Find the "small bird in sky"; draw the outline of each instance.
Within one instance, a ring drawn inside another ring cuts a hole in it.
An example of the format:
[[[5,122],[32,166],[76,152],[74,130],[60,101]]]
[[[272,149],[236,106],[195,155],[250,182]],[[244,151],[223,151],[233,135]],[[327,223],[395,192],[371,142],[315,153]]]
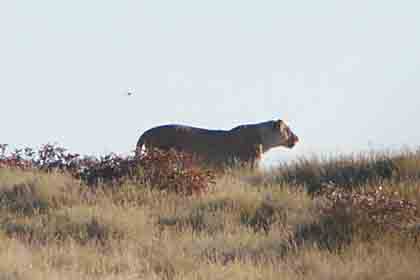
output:
[[[128,89],[124,91],[123,95],[126,96],[133,96],[134,94],[134,90],[132,89]]]

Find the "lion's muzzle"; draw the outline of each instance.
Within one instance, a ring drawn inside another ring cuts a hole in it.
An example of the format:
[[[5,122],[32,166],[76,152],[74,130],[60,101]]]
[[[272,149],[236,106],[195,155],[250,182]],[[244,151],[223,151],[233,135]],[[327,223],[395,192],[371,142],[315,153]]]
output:
[[[299,141],[299,138],[295,135],[294,134],[290,136],[287,146],[290,148],[294,147]]]

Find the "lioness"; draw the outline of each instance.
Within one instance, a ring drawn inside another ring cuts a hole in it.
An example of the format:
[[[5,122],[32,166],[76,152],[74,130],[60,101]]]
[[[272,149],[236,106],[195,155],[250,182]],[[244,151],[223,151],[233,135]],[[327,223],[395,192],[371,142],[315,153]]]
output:
[[[249,165],[252,169],[256,167],[263,154],[272,148],[280,146],[291,148],[300,140],[282,120],[274,120],[255,124],[240,125],[230,130],[212,130],[180,125],[165,125],[152,128],[146,131],[139,139],[137,143],[136,150],[137,155],[150,148],[156,148],[164,150],[168,150],[172,148],[178,151],[192,154],[205,163],[215,167],[223,167],[237,163]]]

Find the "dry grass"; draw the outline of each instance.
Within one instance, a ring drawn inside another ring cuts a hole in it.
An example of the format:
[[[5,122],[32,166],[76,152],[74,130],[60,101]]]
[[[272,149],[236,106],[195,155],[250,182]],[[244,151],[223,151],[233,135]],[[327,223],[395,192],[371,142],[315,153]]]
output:
[[[406,226],[407,230],[396,232],[361,219],[364,214],[357,210],[360,196],[364,191],[373,190],[381,185],[385,196],[408,201],[418,206],[420,200],[420,157],[418,152],[405,152],[391,157],[347,158],[327,160],[303,160],[267,174],[254,173],[248,170],[234,170],[217,178],[216,183],[204,194],[188,196],[151,189],[129,180],[116,188],[98,187],[93,190],[66,175],[0,168],[0,279],[260,279],[292,279],[420,279],[420,247],[417,240],[420,227],[414,222]],[[334,181],[337,191],[350,191],[350,196],[343,200],[345,207],[331,207],[331,201],[317,190]],[[387,204],[374,203],[373,211]]]

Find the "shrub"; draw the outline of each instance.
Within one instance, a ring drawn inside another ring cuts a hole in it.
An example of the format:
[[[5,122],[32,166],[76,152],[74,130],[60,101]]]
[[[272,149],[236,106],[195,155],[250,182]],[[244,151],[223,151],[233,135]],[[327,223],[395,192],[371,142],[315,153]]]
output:
[[[301,226],[295,234],[294,241],[298,243],[308,241],[316,242],[320,246],[333,250],[341,248],[346,245],[350,244],[354,238],[363,241],[373,241],[385,235],[398,235],[406,237],[411,234],[412,225],[419,221],[420,216],[416,204],[407,200],[401,199],[397,193],[386,192],[382,186],[372,190],[360,190],[354,191],[338,188],[332,185],[327,185],[321,190],[320,194],[324,200],[320,209],[320,218],[318,222],[308,225]]]
[[[153,188],[166,191],[172,191],[186,195],[199,194],[207,191],[209,185],[214,184],[215,174],[210,170],[203,169],[196,164],[196,159],[190,154],[178,152],[172,149],[168,151],[164,151],[157,149],[152,149],[146,154],[139,157],[138,162],[141,167],[142,174],[139,178],[145,183],[147,183]]]
[[[327,201],[326,205],[322,210],[322,214],[326,217],[344,216],[349,215],[354,226],[369,226],[378,228],[381,231],[400,231],[405,229],[407,225],[417,221],[419,217],[419,213],[416,204],[398,197],[398,193],[385,192],[381,186],[373,190],[368,190],[348,191],[335,188],[332,186],[326,186],[322,192]]]
[[[46,172],[59,172],[68,173],[90,186],[94,187],[100,184],[111,186],[119,186],[128,179],[141,184],[146,184],[155,189],[180,193],[187,195],[198,194],[205,192],[210,184],[213,184],[215,176],[213,172],[207,169],[201,167],[197,164],[197,159],[190,154],[178,152],[174,150],[165,151],[153,149],[142,155],[122,157],[112,153],[98,158],[86,156],[82,157],[78,154],[69,153],[66,149],[50,144],[44,145],[36,151],[30,148],[21,149],[17,149],[13,152],[7,154],[7,145],[0,145],[0,146],[0,168],[17,168],[25,170],[38,170]]]

